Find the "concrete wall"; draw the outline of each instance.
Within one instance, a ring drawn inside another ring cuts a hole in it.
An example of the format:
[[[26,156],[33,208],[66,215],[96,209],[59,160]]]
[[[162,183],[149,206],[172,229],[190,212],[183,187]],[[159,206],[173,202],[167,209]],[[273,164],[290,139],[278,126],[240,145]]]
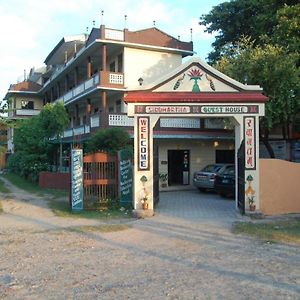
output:
[[[39,185],[41,188],[58,189],[70,190],[70,174],[68,173],[60,173],[44,172],[40,172],[39,177]]]
[[[291,213],[300,213],[300,164],[276,159],[260,159],[260,209],[264,215],[271,215]]]
[[[124,67],[125,81],[124,86],[128,88],[138,88],[139,86],[138,80],[140,77],[144,79],[143,86],[144,86],[156,80],[163,75],[168,73],[175,68],[181,65],[182,60],[181,55],[177,54],[173,54],[161,52],[129,48],[124,48]]]

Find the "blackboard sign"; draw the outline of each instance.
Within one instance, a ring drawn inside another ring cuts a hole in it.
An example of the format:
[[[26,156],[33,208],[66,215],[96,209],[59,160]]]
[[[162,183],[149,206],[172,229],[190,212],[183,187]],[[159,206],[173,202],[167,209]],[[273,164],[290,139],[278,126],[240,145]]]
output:
[[[132,203],[132,186],[133,182],[132,173],[132,155],[131,151],[127,150],[122,150],[118,152],[119,158],[119,179],[120,197],[120,201],[122,205]]]
[[[83,210],[83,153],[82,149],[72,149],[71,156],[71,198],[72,210],[77,210],[75,211]]]

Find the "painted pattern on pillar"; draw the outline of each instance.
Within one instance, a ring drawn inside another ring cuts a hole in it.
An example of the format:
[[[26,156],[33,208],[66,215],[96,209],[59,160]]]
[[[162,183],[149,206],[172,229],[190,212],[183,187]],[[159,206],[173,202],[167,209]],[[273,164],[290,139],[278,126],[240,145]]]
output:
[[[248,185],[245,191],[245,196],[246,194],[247,199],[250,209],[251,210],[255,210],[255,193],[256,193],[251,184],[254,179],[252,175],[248,175],[246,180]]]
[[[256,169],[256,163],[255,142],[255,117],[250,116],[252,117],[244,117],[244,129],[245,149],[245,168],[249,170],[249,169],[254,170]]]

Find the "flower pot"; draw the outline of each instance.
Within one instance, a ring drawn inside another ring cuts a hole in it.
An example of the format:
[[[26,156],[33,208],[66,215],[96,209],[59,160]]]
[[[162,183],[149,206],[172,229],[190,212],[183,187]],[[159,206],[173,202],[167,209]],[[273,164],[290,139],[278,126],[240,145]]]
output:
[[[145,203],[142,204],[142,208],[145,210],[149,209],[148,208],[148,206],[149,204],[145,202]]]
[[[255,211],[256,207],[256,205],[255,204],[251,204],[249,207],[250,211]]]

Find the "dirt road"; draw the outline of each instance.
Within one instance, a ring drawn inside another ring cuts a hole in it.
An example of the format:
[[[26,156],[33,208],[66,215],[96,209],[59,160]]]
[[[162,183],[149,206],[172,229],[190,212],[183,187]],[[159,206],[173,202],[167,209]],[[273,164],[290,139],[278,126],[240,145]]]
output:
[[[229,227],[214,226],[210,224],[193,222],[159,215],[147,220],[128,220],[128,230],[106,233],[97,231],[93,226],[100,225],[100,221],[56,217],[48,207],[45,199],[31,195],[14,187],[10,186],[13,193],[7,198],[2,200],[4,212],[0,217],[0,299],[300,299],[300,246],[280,244],[271,244],[231,234]]]

